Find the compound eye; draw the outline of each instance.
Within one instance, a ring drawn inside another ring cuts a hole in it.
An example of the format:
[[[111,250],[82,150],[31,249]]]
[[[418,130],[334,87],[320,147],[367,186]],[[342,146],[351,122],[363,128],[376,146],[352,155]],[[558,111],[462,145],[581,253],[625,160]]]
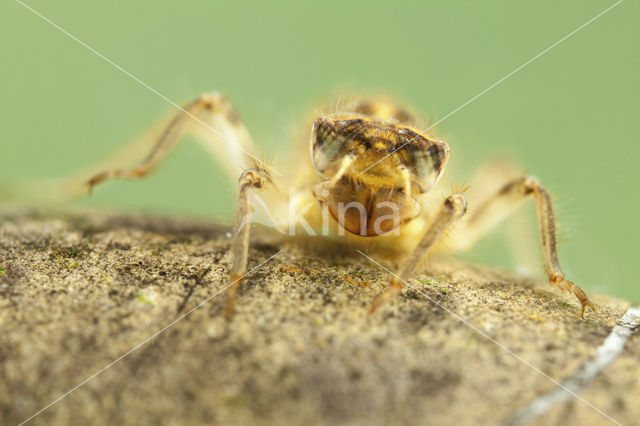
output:
[[[397,172],[402,168],[407,170],[418,192],[426,192],[437,182],[443,171],[450,151],[447,142],[432,139],[411,127],[365,117],[342,115],[338,116],[319,116],[314,122],[312,134],[311,155],[315,169],[325,177],[331,178],[340,167],[344,158],[350,154],[355,160],[351,171],[386,184],[404,185],[403,177]]]
[[[394,153],[400,162],[404,164],[418,186],[420,192],[426,192],[438,181],[444,170],[449,154],[449,147],[447,143],[443,141],[431,140],[421,137],[408,142]]]
[[[349,128],[353,127],[362,126],[362,120],[358,119],[350,120],[335,120],[329,117],[320,116],[314,120],[312,132],[311,151],[312,161],[316,170],[321,174],[325,174],[337,164],[345,155],[349,155],[352,151],[354,146],[353,139],[345,136],[350,134]]]

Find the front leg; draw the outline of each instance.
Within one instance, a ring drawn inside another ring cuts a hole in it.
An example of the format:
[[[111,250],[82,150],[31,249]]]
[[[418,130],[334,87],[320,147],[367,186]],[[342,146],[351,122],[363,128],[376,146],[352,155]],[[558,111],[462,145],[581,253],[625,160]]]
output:
[[[556,285],[561,289],[576,295],[582,306],[582,317],[587,306],[594,308],[581,288],[571,281],[566,280],[558,260],[556,236],[555,231],[555,222],[551,198],[542,184],[535,177],[520,177],[504,185],[497,193],[490,197],[473,212],[460,230],[461,234],[473,235],[474,239],[480,237],[494,227],[496,222],[500,220],[526,197],[533,195],[536,202],[536,208],[542,242],[542,247],[545,272],[550,282]]]
[[[374,313],[381,305],[396,296],[404,286],[403,282],[408,280],[418,264],[424,257],[428,251],[439,239],[444,232],[458,219],[466,212],[466,200],[463,194],[454,194],[446,198],[441,208],[423,235],[419,243],[402,265],[396,275],[392,279],[388,288],[373,301],[369,311],[370,314]]]
[[[251,196],[254,191],[262,189],[267,186],[275,187],[269,172],[265,169],[257,166],[248,170],[244,171],[239,179],[239,186],[235,230],[235,236],[232,246],[232,264],[230,272],[230,279],[233,284],[230,289],[225,314],[228,319],[232,316],[234,310],[236,294],[239,286],[243,280],[247,270],[249,244],[250,242],[251,215],[253,211]]]
[[[535,196],[537,213],[542,240],[544,263],[544,268],[549,280],[563,290],[573,293],[579,300],[582,306],[581,314],[583,318],[586,306],[595,309],[588,299],[584,291],[572,281],[566,280],[558,260],[556,241],[554,216],[552,206],[552,202],[548,193],[542,184],[535,178],[527,177],[520,181],[516,181],[514,191],[523,190],[525,195],[531,193]]]

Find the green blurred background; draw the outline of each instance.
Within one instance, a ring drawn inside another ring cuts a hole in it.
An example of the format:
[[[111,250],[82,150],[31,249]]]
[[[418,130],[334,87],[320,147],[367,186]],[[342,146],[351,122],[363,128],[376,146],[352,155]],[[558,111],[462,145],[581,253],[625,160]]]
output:
[[[227,92],[265,153],[280,154],[290,148],[292,131],[307,116],[319,99],[328,99],[345,87],[361,93],[388,93],[418,108],[429,122],[439,119],[608,7],[614,1],[530,2],[497,1],[419,2],[310,2],[114,1],[106,2],[29,0],[32,7],[178,104],[212,89]],[[640,301],[640,289],[635,268],[640,237],[636,220],[638,208],[638,113],[640,109],[640,8],[637,2],[627,0],[431,130],[452,146],[452,162],[462,179],[468,178],[484,159],[505,152],[515,157],[547,185],[556,198],[566,240],[559,249],[568,276],[587,289]],[[12,0],[0,4],[2,50],[0,136],[0,181],[63,176],[112,152],[173,109],[167,102]],[[234,187],[195,144],[182,144],[156,174],[142,181],[109,183],[76,204],[127,211],[231,220]],[[510,254],[500,233],[481,242],[468,258],[509,268]]]

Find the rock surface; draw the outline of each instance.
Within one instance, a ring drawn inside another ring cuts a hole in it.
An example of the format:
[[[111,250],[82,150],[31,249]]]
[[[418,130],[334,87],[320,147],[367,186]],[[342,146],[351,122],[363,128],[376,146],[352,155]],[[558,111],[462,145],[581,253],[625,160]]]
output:
[[[230,229],[202,222],[89,213],[47,214],[0,212],[0,424],[19,424],[88,378],[87,382],[30,420],[29,424],[170,424],[333,424],[356,425],[401,424],[498,424],[536,397],[558,386],[524,363],[522,359],[561,382],[593,355],[628,307],[628,303],[590,294],[598,309],[581,319],[577,302],[544,284],[489,269],[440,259],[411,281],[421,292],[409,288],[374,316],[365,315],[370,302],[388,283],[389,275],[347,246],[301,239],[283,240],[265,231],[257,232],[250,252],[250,269],[284,249],[253,272],[239,290],[235,317],[229,322],[222,317],[227,295],[217,293],[228,284]],[[582,398],[623,424],[638,424],[640,417],[640,339],[635,333],[620,357],[583,390]],[[531,424],[599,425],[612,423],[584,402],[574,399],[533,420]]]

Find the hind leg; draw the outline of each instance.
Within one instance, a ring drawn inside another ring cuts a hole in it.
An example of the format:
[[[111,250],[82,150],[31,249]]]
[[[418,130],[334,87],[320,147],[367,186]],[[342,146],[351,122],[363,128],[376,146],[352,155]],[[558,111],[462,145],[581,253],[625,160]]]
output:
[[[247,167],[251,159],[255,162],[262,163],[253,156],[253,143],[247,130],[227,99],[216,93],[202,95],[183,107],[165,127],[148,153],[137,165],[129,169],[118,168],[104,171],[95,175],[88,180],[87,184],[90,190],[97,184],[109,179],[124,178],[132,179],[144,177],[153,171],[167,156],[180,140],[184,133],[194,133],[218,162],[225,168],[229,175],[235,178],[239,169]]]

